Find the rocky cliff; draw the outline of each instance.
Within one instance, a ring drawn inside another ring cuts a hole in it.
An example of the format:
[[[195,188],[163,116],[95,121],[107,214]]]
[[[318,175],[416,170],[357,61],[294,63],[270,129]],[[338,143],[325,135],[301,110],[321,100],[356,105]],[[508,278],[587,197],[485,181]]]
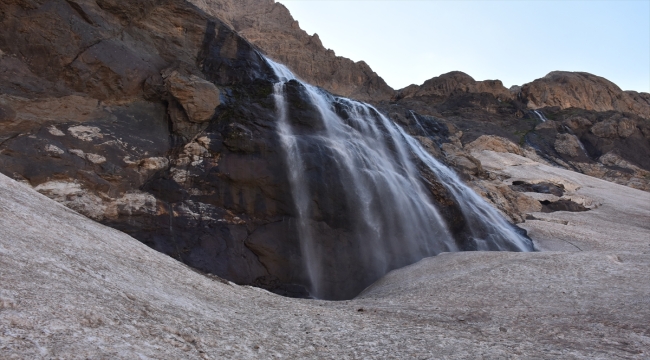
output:
[[[241,284],[257,285],[285,295],[308,296],[304,256],[299,237],[300,213],[291,192],[287,161],[277,131],[277,110],[272,85],[278,80],[258,49],[223,22],[183,0],[126,2],[49,0],[26,2],[17,0],[1,4],[2,24],[8,31],[0,34],[2,76],[1,93],[0,171],[31,186],[38,191],[95,220],[128,233],[144,243],[203,272],[215,274]],[[355,228],[345,179],[333,170],[333,157],[312,143],[313,168],[306,172],[313,192],[313,210],[308,220],[320,238],[332,277],[355,283],[353,287],[333,287],[329,298],[352,297],[382,274],[369,275],[352,260],[347,267],[335,266],[340,252],[348,246],[360,257],[367,253],[354,236]],[[471,223],[464,217],[459,204],[431,173],[423,195],[439,208],[459,249],[471,249]],[[319,136],[324,128],[323,116],[302,84],[294,81],[286,84],[289,120],[298,127],[306,140]],[[352,110],[339,105],[336,116],[347,118]],[[399,263],[390,262],[384,273]]]
[[[255,47],[219,20],[184,1],[147,1],[129,2],[103,1],[10,1],[0,4],[1,23],[5,30],[0,37],[2,75],[0,168],[3,172],[91,218],[127,232],[152,247],[201,270],[217,274],[238,282],[276,288],[281,284],[298,282],[285,273],[271,275],[252,250],[262,235],[297,252],[289,234],[296,233],[291,222],[279,222],[293,211],[291,198],[286,187],[285,168],[274,131],[273,102],[270,96],[274,75]],[[297,269],[289,258],[282,269]]]
[[[516,94],[514,94],[504,87],[501,81],[497,80],[476,81],[471,76],[459,71],[456,71],[438,76],[426,81],[421,85],[412,85],[400,90],[397,95],[397,99],[411,98],[416,97],[433,97],[444,100],[453,95],[465,93],[475,93],[473,94],[488,93],[500,100],[512,100]]]
[[[354,62],[349,59],[335,55],[334,51],[323,46],[317,34],[309,35],[299,27],[298,23],[283,5],[272,0],[192,0],[192,2],[208,13],[216,16],[228,23],[242,36],[263,50],[274,59],[286,65],[303,80],[323,88],[333,93],[363,101],[373,101],[390,100],[396,93],[364,61]]]

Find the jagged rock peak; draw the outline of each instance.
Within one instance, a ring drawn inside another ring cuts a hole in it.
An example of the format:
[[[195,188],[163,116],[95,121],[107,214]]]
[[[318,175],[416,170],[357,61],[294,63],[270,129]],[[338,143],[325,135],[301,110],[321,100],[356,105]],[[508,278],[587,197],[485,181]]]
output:
[[[294,73],[307,82],[320,86],[333,93],[365,101],[374,101],[389,100],[394,97],[395,91],[364,62],[356,62],[336,55],[333,50],[324,48],[317,34],[309,35],[302,29],[285,6],[272,0],[188,0],[210,14],[218,17],[228,24],[242,36],[263,50],[272,58],[287,65]]]
[[[521,93],[523,98],[527,100],[528,107],[534,109],[555,106],[565,109],[574,107],[594,111],[608,111],[612,110],[633,113],[645,118],[650,118],[650,94],[631,91],[623,91],[614,83],[602,77],[584,72],[552,71],[544,77],[522,86]]]
[[[403,89],[399,90],[397,98],[404,98],[426,96],[434,96],[447,97],[456,93],[489,93],[500,99],[511,99],[513,95],[503,84],[500,80],[493,80],[477,81],[467,74],[460,71],[453,71],[425,81],[422,85],[411,85]]]

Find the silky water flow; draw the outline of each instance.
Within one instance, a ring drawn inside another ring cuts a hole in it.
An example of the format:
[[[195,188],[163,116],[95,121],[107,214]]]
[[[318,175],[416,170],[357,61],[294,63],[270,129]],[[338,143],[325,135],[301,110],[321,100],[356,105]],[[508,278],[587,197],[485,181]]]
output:
[[[297,79],[287,67],[266,58],[279,81],[274,86],[274,96],[277,114],[277,130],[286,155],[290,185],[295,206],[302,257],[310,283],[310,292],[315,298],[332,299],[351,298],[389,271],[437,254],[462,250],[428,190],[421,170],[431,173],[458,205],[465,223],[464,242],[471,250],[532,251],[531,241],[523,236],[492,207],[461,181],[455,173],[432,156],[410,135],[370,105],[333,95]],[[300,119],[292,119],[289,95],[286,90],[288,86],[299,89],[318,115],[318,125],[306,131],[300,125]],[[323,239],[325,232],[330,239]],[[339,204],[332,207],[328,203]]]

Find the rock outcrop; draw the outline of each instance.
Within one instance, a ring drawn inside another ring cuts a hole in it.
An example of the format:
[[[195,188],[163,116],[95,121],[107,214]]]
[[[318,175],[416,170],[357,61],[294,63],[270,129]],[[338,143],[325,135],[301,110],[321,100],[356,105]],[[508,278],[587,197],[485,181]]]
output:
[[[242,36],[265,51],[273,59],[286,65],[297,75],[306,82],[319,86],[333,93],[363,101],[387,101],[394,97],[395,91],[363,61],[355,62],[349,59],[335,55],[334,51],[323,46],[317,34],[309,35],[299,27],[299,23],[291,15],[287,8],[273,0],[190,0],[195,4],[207,12],[222,19],[229,24]]]
[[[459,71],[453,71],[428,80],[421,85],[411,85],[398,91],[397,99],[417,97],[436,97],[440,99],[445,99],[455,94],[470,93],[477,93],[475,94],[485,93],[490,94],[501,101],[513,99],[516,94],[514,94],[504,87],[500,80],[494,80],[476,81],[471,76]]]
[[[215,112],[216,108],[220,105],[220,96],[218,88],[213,84],[194,75],[186,76],[181,75],[175,69],[169,73],[162,74],[165,82],[166,89],[183,108],[190,122],[201,123],[210,120]]]
[[[529,108],[536,109],[547,107],[560,107],[561,109],[576,108],[601,112],[610,111],[615,111],[635,114],[646,119],[650,119],[650,94],[630,91],[622,91],[618,86],[604,78],[584,72],[576,72],[554,71],[544,77],[522,86],[521,95],[527,102]]]
[[[396,121],[400,122],[415,136],[433,139],[440,151],[453,145],[456,150],[431,152],[446,157],[449,164],[469,177],[480,178],[479,167],[459,159],[471,157],[472,147],[517,154],[646,191],[650,190],[650,135],[650,125],[646,116],[645,93],[637,94],[633,102],[631,92],[623,92],[611,82],[588,74],[555,72],[553,76],[535,81],[511,92],[499,84],[487,86],[460,72],[453,72],[430,80],[421,86],[412,86],[401,91],[396,102],[382,108]],[[530,102],[532,89],[542,89],[548,94],[562,94],[572,100],[561,106],[557,103],[544,103],[542,109]],[[512,216],[512,211],[507,211],[513,220],[522,221],[521,216]],[[450,130],[445,134],[438,132],[441,127]],[[573,91],[571,85],[585,91]],[[459,152],[464,146],[466,154]]]

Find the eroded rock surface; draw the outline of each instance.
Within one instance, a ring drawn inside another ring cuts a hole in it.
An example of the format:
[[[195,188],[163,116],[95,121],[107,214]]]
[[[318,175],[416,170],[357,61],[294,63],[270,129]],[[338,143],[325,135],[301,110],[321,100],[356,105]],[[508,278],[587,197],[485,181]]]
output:
[[[331,302],[283,298],[257,288],[237,286],[222,279],[201,275],[171,258],[149,248],[129,236],[85,218],[18,183],[0,175],[0,276],[0,335],[3,358],[87,357],[189,359],[284,357],[338,359],[353,356],[365,358],[435,358],[516,357],[529,358],[563,357],[582,359],[623,357],[643,360],[650,347],[650,285],[647,274],[650,254],[648,219],[647,193],[598,180],[567,171],[577,185],[598,185],[591,194],[597,194],[604,203],[599,209],[585,213],[553,213],[549,221],[578,216],[567,225],[555,222],[531,221],[533,238],[557,250],[559,245],[536,237],[541,230],[576,252],[500,253],[456,253],[437,256],[389,274],[353,301]],[[541,172],[527,168],[520,172],[529,181],[535,177],[560,181],[554,170]],[[610,226],[600,221],[619,223],[615,236],[601,230]],[[563,238],[588,251],[579,252]]]

